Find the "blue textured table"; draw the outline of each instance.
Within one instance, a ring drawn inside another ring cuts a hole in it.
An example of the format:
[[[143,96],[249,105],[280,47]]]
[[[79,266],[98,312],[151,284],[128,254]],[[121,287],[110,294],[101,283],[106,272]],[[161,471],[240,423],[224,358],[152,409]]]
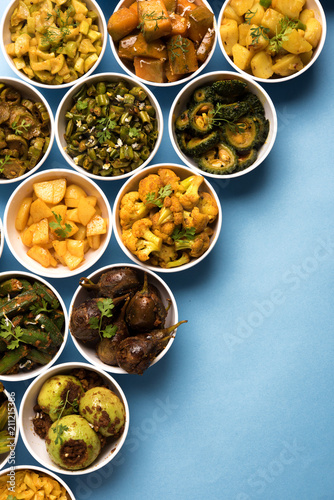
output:
[[[333,137],[334,99],[333,94],[334,6],[331,0],[323,2],[328,22],[327,40],[321,56],[309,71],[293,81],[283,84],[266,84],[265,88],[272,98],[278,113],[278,136],[271,154],[259,168],[241,178],[211,182],[222,200],[223,224],[220,239],[206,260],[191,270],[170,275],[161,275],[172,289],[178,302],[180,319],[188,319],[188,324],[180,329],[169,354],[142,376],[115,376],[125,392],[130,408],[130,430],[124,446],[113,462],[96,472],[80,477],[63,476],[79,500],[116,498],[120,500],[146,499],[223,500],[332,500],[334,496],[334,467],[333,396],[334,375],[333,304],[334,239],[333,215],[334,203]],[[181,87],[176,86],[165,91],[151,86],[161,104],[165,118],[164,138],[154,162],[180,162],[170,143],[167,127],[168,107]],[[113,235],[104,257],[90,271],[111,263],[127,262]],[[78,282],[78,277],[63,280],[51,280],[68,305]],[[108,45],[98,71],[121,72]],[[6,245],[0,263],[0,271],[22,269]],[[231,70],[218,47],[206,70]],[[17,464],[37,465],[25,448],[20,437],[16,452]],[[83,360],[70,339],[58,362]],[[44,169],[66,167],[55,143]],[[112,204],[122,181],[100,183]],[[0,215],[2,219],[6,202],[16,184],[0,187]],[[9,391],[15,391],[18,407],[28,383],[5,383]],[[42,91],[55,111],[64,91]],[[108,20],[116,3],[101,0],[100,4]],[[15,76],[0,54],[0,73],[4,76]],[[0,0],[0,16],[8,4],[8,0]],[[222,3],[215,0],[213,7],[217,16]]]

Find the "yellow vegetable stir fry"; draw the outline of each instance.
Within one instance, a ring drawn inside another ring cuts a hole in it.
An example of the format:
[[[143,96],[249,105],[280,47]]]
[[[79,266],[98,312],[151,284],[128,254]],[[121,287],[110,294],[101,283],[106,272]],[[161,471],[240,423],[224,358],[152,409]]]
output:
[[[172,169],[160,168],[157,174],[149,174],[139,182],[138,191],[132,191],[125,194],[122,198],[120,204],[120,222],[122,229],[122,241],[127,248],[143,262],[148,262],[153,265],[165,268],[171,268],[184,265],[194,258],[200,257],[210,246],[210,237],[213,233],[212,224],[218,216],[218,209],[215,199],[207,192],[199,190],[204,178],[195,174],[181,180]]]
[[[322,32],[321,22],[317,19],[315,10],[305,8],[306,0],[231,0],[224,12],[220,32],[221,39],[226,52],[240,69],[250,73],[256,77],[265,79],[289,76],[299,71],[309,63],[320,40]]]
[[[15,475],[3,475],[0,479],[0,500],[16,499],[37,500],[45,499],[60,500],[69,500],[70,498],[66,490],[58,481],[51,477],[31,470],[20,470],[15,472]]]
[[[19,91],[3,83],[0,83],[0,178],[11,179],[19,177],[36,166],[46,152],[50,142],[50,117],[47,110],[42,102],[33,102],[32,100],[24,98]]]
[[[79,186],[75,184],[68,185],[65,177],[53,180],[34,183],[32,196],[25,197],[22,201],[15,220],[15,227],[21,234],[22,243],[28,247],[27,255],[46,268],[55,267],[60,263],[72,270],[76,269],[84,261],[85,253],[91,249],[95,250],[99,248],[101,235],[107,232],[108,220],[103,217],[95,196],[90,196]]]
[[[17,69],[24,72],[29,78],[50,85],[60,85],[74,81],[90,70],[97,61],[102,47],[102,35],[99,30],[97,13],[88,9],[85,3],[78,0],[19,0],[17,5],[11,17],[11,42],[6,47],[6,51],[13,61]]]

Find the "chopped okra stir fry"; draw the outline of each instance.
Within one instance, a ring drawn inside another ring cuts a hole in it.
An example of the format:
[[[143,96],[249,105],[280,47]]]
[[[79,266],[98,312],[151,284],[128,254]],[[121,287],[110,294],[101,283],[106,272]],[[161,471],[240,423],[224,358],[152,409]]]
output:
[[[18,278],[10,278],[0,283],[0,374],[15,374],[23,371],[26,372],[39,366],[48,364],[55,355],[63,341],[64,335],[64,314],[59,302],[53,292],[41,282]]]
[[[0,178],[11,179],[19,177],[36,166],[46,152],[48,148],[50,140],[50,115],[42,102],[34,102],[30,99],[25,98],[19,91],[3,83],[0,83]]]
[[[131,87],[124,81],[115,82],[101,81],[88,87],[85,83],[73,98],[74,102],[72,107],[66,114],[66,124],[65,139],[67,144],[66,151],[76,164],[92,174],[102,176],[118,176],[132,171],[137,168],[148,159],[156,143],[158,132],[156,112],[143,88],[139,86]]]

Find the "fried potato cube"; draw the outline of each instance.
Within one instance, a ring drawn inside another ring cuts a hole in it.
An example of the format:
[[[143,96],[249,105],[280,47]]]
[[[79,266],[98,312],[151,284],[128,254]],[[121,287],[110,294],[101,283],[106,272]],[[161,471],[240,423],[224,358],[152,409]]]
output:
[[[77,212],[78,218],[80,223],[86,226],[95,214],[96,211],[93,205],[93,200],[89,197],[81,197],[77,208]]]
[[[252,51],[242,45],[238,43],[232,47],[233,62],[242,70],[247,70],[250,66],[251,61],[254,54]]]
[[[30,224],[21,234],[21,240],[23,244],[29,247],[30,247],[34,244],[32,242],[33,236],[33,234],[36,228],[37,224]]]
[[[312,50],[312,46],[300,33],[300,32],[295,29],[288,34],[286,38],[282,43],[282,48],[288,52],[294,54],[298,54],[311,51]]]
[[[55,251],[58,256],[63,257],[65,254],[67,250],[67,244],[66,240],[58,241],[60,240],[56,240],[52,242],[53,247]]]
[[[237,14],[238,16],[242,16],[249,10],[250,10],[253,4],[253,0],[231,0],[230,5],[234,10]]]
[[[86,197],[87,195],[85,191],[79,186],[75,184],[72,184],[67,187],[65,194],[65,202],[66,206],[71,208],[78,207],[79,201],[81,197]]]
[[[57,262],[48,249],[46,249],[38,245],[35,245],[28,249],[27,255],[40,264],[44,267],[47,268],[51,266],[56,268]]]
[[[97,235],[101,235],[106,233],[107,229],[107,223],[106,219],[105,219],[99,215],[94,215],[94,216],[89,222],[87,225],[87,237]]]
[[[239,34],[238,25],[236,21],[232,19],[224,19],[220,27],[220,34],[223,45],[227,55],[232,56],[232,47],[238,42]]]
[[[80,240],[68,239],[66,241],[67,246],[67,250],[74,256],[79,257],[83,257],[84,255],[84,242]]]
[[[66,214],[67,219],[76,223],[80,223],[81,222],[78,215],[78,207],[75,208],[67,210],[67,216]]]
[[[49,240],[49,227],[48,220],[45,218],[36,223],[36,227],[33,233],[32,238],[32,244],[35,245],[44,245],[48,244]]]
[[[77,268],[83,260],[84,257],[78,257],[74,255],[72,255],[68,250],[63,257],[65,263],[70,270],[73,270]]]
[[[92,250],[97,250],[100,246],[100,235],[94,235],[92,236],[88,236],[87,239],[89,246]]]
[[[57,179],[35,183],[33,185],[33,189],[35,194],[37,198],[39,198],[46,203],[54,204],[55,205],[59,203],[64,198],[66,190],[66,179],[64,178]]]
[[[254,55],[251,61],[251,67],[253,75],[259,78],[269,79],[274,73],[271,55],[263,50]]]
[[[77,225],[78,229],[76,233],[72,235],[72,239],[80,240],[84,240],[86,237],[86,226],[81,225],[83,224],[78,223]]]
[[[15,223],[15,227],[17,231],[23,231],[27,225],[30,213],[30,209],[32,202],[32,197],[24,197],[22,201],[16,216]]]
[[[30,214],[34,223],[36,223],[45,218],[51,217],[53,215],[51,210],[45,202],[39,198],[36,199],[36,200],[32,202],[30,209]]]

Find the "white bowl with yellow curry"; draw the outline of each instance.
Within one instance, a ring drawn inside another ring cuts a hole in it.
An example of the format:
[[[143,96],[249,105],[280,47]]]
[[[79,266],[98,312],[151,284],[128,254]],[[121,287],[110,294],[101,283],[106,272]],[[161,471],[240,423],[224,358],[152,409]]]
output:
[[[105,51],[107,40],[107,33],[106,22],[102,11],[95,0],[70,0],[64,3],[54,0],[11,0],[1,20],[1,45],[2,51],[9,65],[20,78],[42,88],[61,88],[68,87],[81,80],[94,71],[100,62]]]
[[[326,19],[322,6],[318,0],[227,0],[222,6],[218,20],[219,34],[218,38],[220,47],[224,56],[231,66],[239,73],[249,75],[254,79],[260,82],[273,83],[285,82],[300,75],[313,65],[321,53],[326,37]]]

